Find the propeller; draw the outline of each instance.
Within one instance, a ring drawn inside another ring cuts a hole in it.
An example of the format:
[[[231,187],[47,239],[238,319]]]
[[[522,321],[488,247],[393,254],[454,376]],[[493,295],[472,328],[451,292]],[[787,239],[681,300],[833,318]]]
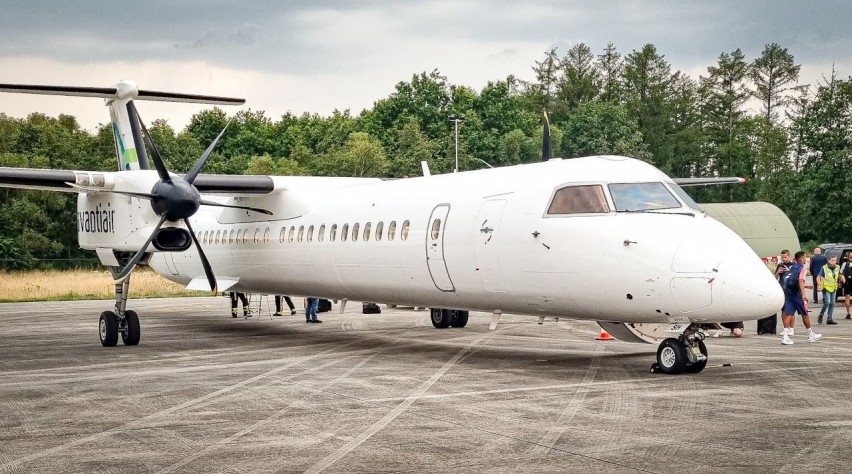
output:
[[[549,119],[546,111],[544,111],[543,116],[543,133],[542,156],[542,161],[547,161],[552,158],[552,152]]]
[[[164,223],[181,221],[185,224],[198,251],[200,259],[213,294],[217,293],[216,279],[209,262],[190,224],[189,218],[195,214],[201,205],[223,207],[247,210],[272,215],[271,211],[251,207],[223,204],[201,199],[200,193],[193,184],[221,138],[227,129],[230,122],[221,131],[185,176],[173,175],[169,173],[162,158],[145,125],[140,118],[139,122],[144,133],[144,139],[151,150],[151,155],[160,179],[153,187],[150,193],[111,191],[121,194],[149,200],[154,211],[161,218],[150,237],[115,278],[116,282],[124,280],[132,271],[145,254],[149,246]],[[138,117],[133,101],[128,104]]]

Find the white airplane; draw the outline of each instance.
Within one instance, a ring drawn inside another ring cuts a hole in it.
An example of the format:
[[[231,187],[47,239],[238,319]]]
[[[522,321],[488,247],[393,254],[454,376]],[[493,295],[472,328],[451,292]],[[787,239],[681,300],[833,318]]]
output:
[[[0,186],[78,192],[78,240],[83,249],[94,250],[116,279],[116,307],[100,315],[99,332],[102,345],[114,347],[120,334],[125,345],[139,344],[140,332],[138,314],[126,309],[131,271],[139,264],[146,264],[168,279],[201,290],[307,295],[343,300],[373,301],[429,307],[435,328],[465,327],[470,310],[492,312],[492,330],[503,312],[549,317],[595,320],[620,339],[649,342],[665,336],[657,350],[657,364],[663,373],[700,372],[708,361],[700,324],[757,319],[775,313],[783,304],[783,292],[763,263],[737,234],[705,214],[679,186],[738,181],[734,178],[672,179],[648,163],[621,156],[597,156],[406,179],[199,175],[221,133],[186,175],[170,174],[137,114],[133,100],[162,100],[217,104],[242,104],[244,100],[139,90],[134,82],[124,81],[111,89],[0,84],[0,92],[51,94],[103,97],[111,112],[120,172],[0,168]],[[144,141],[148,143],[155,170],[150,170]],[[648,334],[647,327],[658,328],[661,334]]]

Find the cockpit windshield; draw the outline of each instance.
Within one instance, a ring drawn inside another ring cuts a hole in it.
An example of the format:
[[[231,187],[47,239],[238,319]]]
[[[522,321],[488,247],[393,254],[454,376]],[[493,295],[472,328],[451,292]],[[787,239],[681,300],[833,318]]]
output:
[[[682,205],[672,193],[660,182],[652,182],[648,183],[614,183],[608,185],[615,207],[616,211],[629,212],[680,208]]]

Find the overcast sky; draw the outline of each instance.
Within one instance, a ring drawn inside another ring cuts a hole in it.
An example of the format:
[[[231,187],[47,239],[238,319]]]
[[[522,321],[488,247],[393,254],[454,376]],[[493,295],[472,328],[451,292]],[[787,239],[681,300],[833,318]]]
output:
[[[450,82],[479,89],[488,81],[504,79],[509,74],[532,80],[531,65],[549,49],[558,46],[563,54],[570,46],[585,41],[597,55],[610,40],[623,55],[652,42],[676,69],[696,77],[717,61],[718,55],[740,47],[751,61],[767,43],[776,42],[788,49],[802,66],[802,83],[815,83],[835,65],[841,77],[852,75],[852,5],[847,1],[736,1],[637,1],[497,0],[415,1],[167,0],[125,1],[3,0],[0,14],[0,83],[44,84],[107,87],[122,79],[133,79],[144,89],[247,98],[246,108],[264,111],[275,121],[286,111],[329,113],[334,109],[350,109],[356,114],[392,92],[395,84],[423,71],[440,70]],[[0,93],[0,112],[20,118],[32,112],[74,114],[87,129],[108,121],[108,112],[97,99],[46,97]],[[147,121],[162,117],[181,130],[191,115],[202,109],[194,104],[139,103],[137,108]]]

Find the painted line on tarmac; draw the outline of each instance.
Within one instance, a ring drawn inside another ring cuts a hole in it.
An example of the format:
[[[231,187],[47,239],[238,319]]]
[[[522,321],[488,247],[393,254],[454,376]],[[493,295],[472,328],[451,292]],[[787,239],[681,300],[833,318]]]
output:
[[[163,474],[172,472],[218,449],[222,446],[232,442],[278,419],[296,406],[301,400],[289,404],[266,418],[236,433],[209,446],[193,455],[188,457],[157,472],[157,474]],[[323,385],[320,390],[329,388],[339,381],[347,377],[372,359],[378,355],[378,352],[362,360],[357,364],[349,369],[343,374]],[[329,367],[343,361],[341,360],[335,360],[321,366],[312,367],[299,373],[288,376],[278,382],[285,381]]]
[[[484,335],[473,341],[459,351],[411,394],[384,416],[359,435],[334,452],[306,470],[305,473],[318,473],[326,469],[361,445],[403,413],[429,389],[464,356],[488,336]]]
[[[551,427],[539,440],[537,444],[529,451],[529,455],[538,457],[546,455],[556,444],[568,427],[568,423],[575,417],[582,407],[589,392],[591,391],[588,385],[581,385],[593,382],[601,366],[601,357],[604,352],[604,346],[598,346],[592,359],[589,367],[584,375],[580,386]]]
[[[360,342],[360,340],[325,350],[313,355],[298,357],[284,365],[215,391],[208,394],[151,414],[110,429],[25,456],[14,460],[6,464],[3,468],[14,470],[25,463],[64,451],[68,449],[111,436],[132,429],[147,427],[147,423],[158,418],[174,413],[181,410],[199,405],[209,400],[263,379],[274,375],[317,357],[330,354],[343,347]],[[352,351],[353,354],[362,351]]]

